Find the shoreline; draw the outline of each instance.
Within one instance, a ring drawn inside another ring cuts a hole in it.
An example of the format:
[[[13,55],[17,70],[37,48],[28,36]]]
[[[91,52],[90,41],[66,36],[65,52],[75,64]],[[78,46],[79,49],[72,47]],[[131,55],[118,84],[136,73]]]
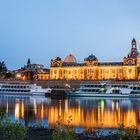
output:
[[[25,140],[39,140],[37,139],[42,140],[52,140],[52,135],[54,131],[55,130],[51,128],[37,127],[29,127],[29,129],[27,135],[27,139]],[[74,140],[118,140],[118,135],[113,133],[110,128],[110,131],[109,132],[108,130],[108,134],[110,135],[97,135],[95,131],[91,132],[86,133],[88,132],[78,133],[80,134],[76,133],[76,139]],[[140,135],[137,135],[137,139],[139,140],[140,139]]]
[[[90,83],[95,84],[100,82],[103,83],[109,83],[124,84],[136,84],[140,82],[139,80],[132,80],[134,81],[125,80],[121,81],[117,80],[28,80],[24,81],[18,80],[0,80],[0,82],[13,82],[17,83],[15,82],[27,83],[36,84],[43,87],[44,88],[48,88],[48,87],[56,89],[70,89],[75,88],[73,89],[79,88],[80,84],[92,84]]]

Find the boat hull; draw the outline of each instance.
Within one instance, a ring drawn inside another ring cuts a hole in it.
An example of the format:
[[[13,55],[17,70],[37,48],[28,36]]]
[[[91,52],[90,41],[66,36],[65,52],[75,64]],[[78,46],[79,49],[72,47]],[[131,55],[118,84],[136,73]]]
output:
[[[116,97],[123,98],[140,98],[140,94],[114,94],[110,93],[112,94],[108,93],[103,94],[99,93],[81,93],[83,92],[79,93],[70,92],[66,94],[69,96],[67,97],[97,97],[112,98],[118,98]]]
[[[94,93],[75,93],[69,92],[68,95],[68,97],[129,97],[129,94],[112,94],[104,93],[106,94]]]
[[[45,96],[46,92],[0,92],[0,95],[26,95],[31,96],[32,95],[37,96],[35,95],[40,96]],[[49,92],[48,91],[48,93],[49,93]]]

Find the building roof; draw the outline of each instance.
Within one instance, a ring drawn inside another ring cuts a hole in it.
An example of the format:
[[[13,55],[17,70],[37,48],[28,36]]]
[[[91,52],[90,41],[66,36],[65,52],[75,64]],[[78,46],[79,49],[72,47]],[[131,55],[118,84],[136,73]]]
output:
[[[66,56],[65,60],[64,58],[64,63],[70,63],[68,64],[72,63],[70,64],[77,63],[75,56],[72,55],[72,54],[68,54],[70,55]]]
[[[128,55],[128,57],[132,58],[136,58],[138,55],[139,54],[138,51],[131,51]]]
[[[50,74],[50,69],[44,68],[42,71],[43,73]]]
[[[44,67],[44,65],[42,64],[30,64],[30,66],[40,66]]]
[[[109,65],[114,66],[123,66],[123,62],[101,62],[100,61],[99,66],[111,66]]]
[[[86,66],[86,64],[82,63],[65,63],[65,62],[61,65],[64,67],[79,66]]]
[[[136,43],[135,37],[134,39],[133,37],[132,42],[135,42]]]
[[[97,61],[98,60],[96,56],[92,54],[90,55],[86,58],[85,57],[84,61]]]

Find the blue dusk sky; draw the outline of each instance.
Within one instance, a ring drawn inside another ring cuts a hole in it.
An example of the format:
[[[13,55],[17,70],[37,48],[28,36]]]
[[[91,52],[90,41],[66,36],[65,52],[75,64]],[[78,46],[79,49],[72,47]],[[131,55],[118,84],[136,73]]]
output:
[[[130,50],[131,46],[131,41],[134,36],[137,41],[138,45],[138,49],[140,50],[140,0],[0,0],[0,61],[5,61],[5,62],[10,70],[17,69],[25,65],[28,58],[31,58],[32,63],[44,64],[46,68],[50,66],[50,60],[58,56],[64,59],[70,52],[72,49],[72,53],[76,58],[78,62],[83,62],[83,59],[92,53],[97,57],[99,61],[122,61],[123,57],[127,55]]]

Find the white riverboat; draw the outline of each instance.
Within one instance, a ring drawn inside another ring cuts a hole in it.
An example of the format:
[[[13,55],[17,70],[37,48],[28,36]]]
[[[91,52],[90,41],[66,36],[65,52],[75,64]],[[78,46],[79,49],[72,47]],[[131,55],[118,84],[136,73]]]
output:
[[[131,97],[140,97],[140,85],[138,84],[136,85],[131,85],[130,88],[132,90],[130,96]]]
[[[106,94],[115,94],[128,95],[132,92],[132,89],[128,86],[130,85],[125,86],[127,85],[108,85],[107,87]]]
[[[52,90],[49,88],[44,89],[40,86],[35,85],[37,84],[20,83],[0,83],[0,95],[38,95],[45,96],[46,93],[51,93]]]
[[[130,87],[130,85],[124,85],[120,84],[122,85],[116,84],[117,85],[112,84],[112,85],[110,84],[100,83],[98,84],[81,84],[79,90],[75,91],[69,91],[68,94],[69,97],[140,97],[140,86],[135,87],[133,86]]]

